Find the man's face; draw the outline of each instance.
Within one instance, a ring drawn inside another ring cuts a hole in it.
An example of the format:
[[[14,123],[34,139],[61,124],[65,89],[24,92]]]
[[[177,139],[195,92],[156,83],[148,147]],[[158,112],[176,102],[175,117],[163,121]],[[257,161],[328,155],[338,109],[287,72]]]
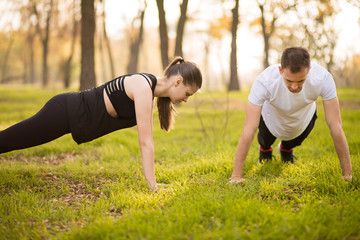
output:
[[[308,71],[309,73],[309,68],[303,68],[302,71],[296,73],[292,73],[290,69],[288,68],[286,68],[282,69],[280,65],[279,67],[279,71],[283,78],[285,84],[289,91],[293,93],[299,93],[302,89],[304,83],[305,83],[307,77]]]

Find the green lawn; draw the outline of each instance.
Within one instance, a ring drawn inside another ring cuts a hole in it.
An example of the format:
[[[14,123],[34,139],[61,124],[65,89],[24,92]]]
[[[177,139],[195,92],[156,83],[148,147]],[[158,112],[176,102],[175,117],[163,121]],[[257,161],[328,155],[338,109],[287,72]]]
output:
[[[158,182],[170,184],[167,192],[150,193],[142,173],[136,128],[122,130],[85,144],[78,145],[67,135],[45,145],[0,155],[0,239],[352,239],[360,239],[360,94],[358,89],[338,89],[342,112],[343,127],[350,147],[353,170],[353,181],[345,183],[341,178],[341,168],[324,117],[321,100],[318,105],[318,118],[315,128],[303,145],[295,149],[296,164],[282,164],[277,153],[273,162],[257,165],[258,145],[255,139],[252,145],[245,166],[244,175],[248,179],[243,185],[232,185],[227,183],[232,171],[233,159],[238,139],[242,131],[248,92],[216,93],[200,93],[191,98],[188,103],[177,106],[178,114],[174,130],[169,133],[160,130],[155,110],[154,115],[155,169]],[[62,91],[56,90],[43,90],[26,87],[0,87],[0,130],[36,113],[50,97]]]

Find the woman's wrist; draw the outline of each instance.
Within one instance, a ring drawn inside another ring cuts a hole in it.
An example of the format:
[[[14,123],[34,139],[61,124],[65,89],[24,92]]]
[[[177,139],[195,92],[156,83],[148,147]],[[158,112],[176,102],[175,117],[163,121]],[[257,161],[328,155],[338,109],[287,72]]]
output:
[[[156,192],[158,189],[156,182],[156,181],[152,183],[148,181],[146,182],[148,182],[148,186],[149,188],[152,192]]]

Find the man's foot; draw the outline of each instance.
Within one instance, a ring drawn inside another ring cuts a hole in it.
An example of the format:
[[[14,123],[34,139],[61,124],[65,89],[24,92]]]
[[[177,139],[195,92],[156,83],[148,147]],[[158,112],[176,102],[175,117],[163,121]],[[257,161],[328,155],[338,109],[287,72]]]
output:
[[[278,145],[278,150],[281,156],[282,161],[285,163],[287,162],[294,163],[294,160],[293,149],[287,150],[282,148],[282,146],[281,141]]]
[[[272,159],[272,146],[270,149],[264,150],[260,145],[259,156],[259,163],[262,163],[263,161],[267,161]]]

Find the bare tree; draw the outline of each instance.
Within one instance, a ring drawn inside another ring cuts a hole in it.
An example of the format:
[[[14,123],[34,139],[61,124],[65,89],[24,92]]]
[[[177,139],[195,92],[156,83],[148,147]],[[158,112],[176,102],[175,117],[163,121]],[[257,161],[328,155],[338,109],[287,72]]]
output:
[[[359,8],[360,10],[360,2],[357,0],[346,0],[346,1],[355,7]]]
[[[262,33],[264,41],[264,52],[263,67],[266,68],[269,66],[269,55],[270,43],[269,45],[270,38],[273,34],[275,30],[275,23],[277,20],[279,16],[274,13],[269,21],[270,23],[268,27],[268,24],[265,18],[265,8],[264,10],[265,0],[264,2],[256,1],[258,2],[258,6],[261,12],[261,21]]]
[[[232,17],[228,16],[226,13],[225,7],[221,12],[224,13],[220,17],[212,19],[209,24],[208,28],[205,32],[206,37],[204,38],[205,42],[204,46],[205,48],[205,53],[208,57],[215,49],[221,48],[223,38],[228,35],[231,29],[232,21]],[[226,73],[228,72],[228,64],[224,64],[223,61],[218,60],[218,66],[220,70],[219,82],[221,82],[221,87],[228,89],[229,82],[225,80],[228,78]],[[214,87],[215,79],[211,74],[206,74],[210,72],[208,70],[203,72],[206,79],[205,84],[206,82],[208,88]],[[208,66],[208,60],[206,56],[204,67],[207,68]],[[218,55],[218,59],[220,59],[221,55],[220,51],[214,51]]]
[[[37,33],[36,24],[32,21],[28,21],[34,14],[32,6],[27,4],[22,4],[18,6],[18,10],[20,14],[20,31],[23,32],[24,39],[23,58],[23,66],[24,70],[23,79],[23,83],[35,83],[35,61],[34,40]]]
[[[160,45],[161,57],[163,68],[165,68],[168,64],[169,59],[168,54],[169,45],[168,40],[167,24],[166,19],[164,7],[164,0],[156,0],[157,4],[159,19],[159,27],[160,41]]]
[[[11,35],[10,40],[8,46],[6,49],[2,63],[1,76],[0,83],[3,83],[7,81],[7,73],[9,58],[14,41],[14,37],[12,36]]]
[[[33,32],[31,26],[27,32],[26,39],[27,50],[23,51],[25,52],[25,55],[27,55],[27,51],[29,51],[29,55],[28,57],[29,61],[29,65],[27,68],[27,59],[28,58],[24,57],[24,83],[34,83],[35,81],[35,59],[34,46],[33,48],[34,43],[34,39],[36,34],[34,30]]]
[[[228,86],[228,90],[230,91],[234,90],[238,90],[240,89],[238,76],[237,65],[237,42],[236,44],[237,36],[237,30],[239,22],[239,0],[235,0],[235,6],[232,10],[232,13],[233,17],[231,30],[232,34],[231,50],[230,59],[230,81]]]
[[[99,54],[98,58],[100,58],[100,63],[98,64],[102,65],[100,67],[102,81],[106,81],[107,77],[107,71],[104,52],[103,46],[104,42],[103,36],[103,32],[98,32],[97,30],[98,40],[97,42],[99,46]]]
[[[164,6],[164,0],[156,0],[158,8],[159,20],[160,45],[162,64],[164,69],[167,65],[169,60],[168,50],[169,52],[169,42],[167,30],[167,26],[165,13]],[[174,52],[175,56],[183,56],[182,49],[183,38],[185,25],[187,19],[186,15],[188,3],[188,0],[183,0],[181,4],[180,5],[180,9],[181,13],[178,21],[176,39],[176,43],[175,50]]]
[[[182,49],[184,32],[185,25],[187,18],[186,14],[187,12],[188,0],[183,0],[180,6],[180,12],[181,12],[177,27],[176,41],[175,45],[175,49],[174,56],[183,56],[183,47]]]
[[[41,39],[43,49],[43,53],[42,74],[42,82],[43,86],[47,86],[48,84],[48,62],[47,64],[48,58],[49,39],[50,33],[50,23],[52,15],[53,4],[53,0],[48,0],[50,1],[46,3],[45,8],[46,15],[45,16],[45,25],[41,27],[42,18],[41,14],[38,11],[36,3],[34,0],[30,1],[32,2],[33,11],[37,19],[37,31]]]
[[[81,0],[81,17],[82,15],[81,22],[81,67],[80,86],[80,90],[85,90],[96,86],[95,65],[94,59],[95,55],[94,50],[94,45],[95,23],[95,15],[94,0]]]
[[[261,33],[263,37],[264,43],[264,48],[263,67],[266,68],[270,65],[269,60],[270,55],[269,55],[271,47],[271,38],[275,35],[277,28],[277,23],[279,18],[285,16],[288,11],[294,8],[294,6],[291,1],[271,0],[256,0],[261,14],[260,18],[255,20],[255,23],[259,23],[261,27]],[[278,38],[282,41],[281,37]],[[257,24],[252,24],[255,25]]]
[[[106,25],[106,19],[105,4],[105,0],[101,0],[103,4],[103,10],[102,14],[103,22],[103,35],[105,42],[105,44],[108,56],[110,68],[111,74],[111,78],[115,77],[114,60],[113,62],[112,48],[110,42],[110,40],[107,34]]]
[[[64,62],[62,67],[63,77],[64,87],[67,88],[70,86],[71,72],[71,68],[73,56],[74,55],[76,39],[78,34],[78,25],[79,23],[77,19],[77,8],[78,10],[77,4],[77,0],[73,0],[72,8],[73,10],[72,22],[72,26],[71,43],[69,56],[67,58]]]
[[[301,40],[301,44],[308,49],[313,59],[316,59],[327,67],[327,70],[331,72],[334,64],[334,50],[336,47],[338,35],[334,27],[334,24],[337,11],[337,0],[325,1],[315,1],[305,0],[303,4],[299,4],[295,5],[296,11],[302,31],[299,34],[305,33],[305,38],[297,37]],[[299,7],[305,8],[300,11]],[[312,21],[307,21],[307,19],[312,19]]]
[[[130,45],[129,62],[127,68],[127,72],[129,73],[133,73],[137,72],[140,47],[142,43],[143,39],[144,25],[144,20],[145,12],[147,5],[145,0],[145,5],[143,9],[139,10],[139,15],[134,19],[133,24],[138,18],[140,21],[140,25],[138,33],[134,35],[130,34],[131,38],[130,41]]]

